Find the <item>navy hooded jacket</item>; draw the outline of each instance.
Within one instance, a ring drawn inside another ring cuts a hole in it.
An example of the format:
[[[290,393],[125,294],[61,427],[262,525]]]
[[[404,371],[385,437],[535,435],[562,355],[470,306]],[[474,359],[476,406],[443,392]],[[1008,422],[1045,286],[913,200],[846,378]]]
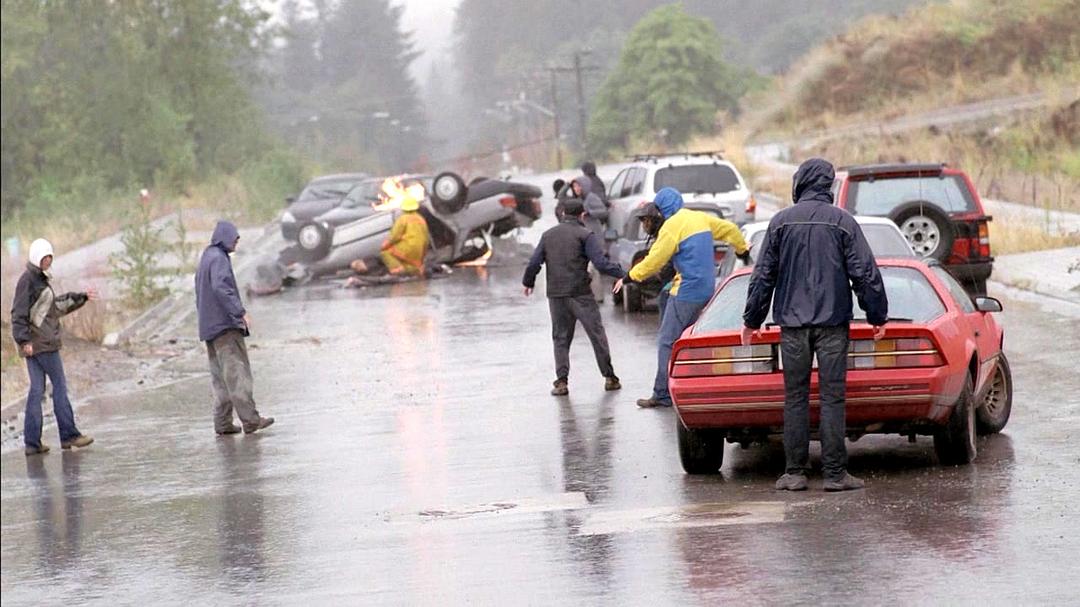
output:
[[[743,318],[746,326],[757,330],[765,320],[772,304],[773,322],[782,327],[828,327],[845,325],[852,320],[852,289],[867,314],[867,322],[876,326],[885,324],[888,314],[888,303],[881,276],[869,246],[858,224],[848,212],[833,205],[831,189],[835,176],[833,166],[825,160],[816,158],[807,161],[800,166],[793,179],[793,199],[796,204],[777,213],[771,220],[752,276]]]
[[[196,304],[199,320],[199,338],[203,341],[211,341],[229,329],[238,329],[246,332],[247,328],[244,321],[245,309],[239,294],[229,255],[235,249],[239,236],[238,230],[231,222],[219,221],[216,226],[211,239],[211,244],[203,252],[195,277],[195,288]]]

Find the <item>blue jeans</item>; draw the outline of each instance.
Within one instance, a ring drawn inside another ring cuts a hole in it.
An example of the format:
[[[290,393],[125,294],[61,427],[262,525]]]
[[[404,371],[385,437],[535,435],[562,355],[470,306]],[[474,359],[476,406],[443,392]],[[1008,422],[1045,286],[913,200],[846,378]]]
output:
[[[42,402],[45,392],[46,375],[53,385],[53,401],[54,413],[59,429],[61,442],[68,442],[80,436],[69,399],[63,365],[59,351],[36,354],[26,359],[30,384],[24,418],[24,442],[26,446],[36,448],[41,446],[42,421]]]
[[[673,346],[685,329],[694,323],[707,301],[694,302],[681,300],[676,297],[668,298],[662,318],[658,338],[658,351],[657,370],[653,389],[652,398],[657,401],[666,405],[671,405],[671,398],[668,386],[668,368]]]

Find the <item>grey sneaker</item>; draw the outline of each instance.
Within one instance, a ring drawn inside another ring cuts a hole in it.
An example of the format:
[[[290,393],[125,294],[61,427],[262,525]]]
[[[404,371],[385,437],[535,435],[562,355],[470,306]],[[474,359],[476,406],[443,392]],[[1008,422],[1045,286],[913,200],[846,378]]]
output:
[[[88,446],[95,441],[92,437],[85,435],[80,435],[74,439],[61,443],[61,449],[68,450],[73,447],[78,448],[83,448]]]
[[[266,428],[272,425],[275,421],[273,417],[263,417],[256,426],[245,427],[243,430],[244,434],[250,434],[255,432]]]
[[[237,434],[241,432],[241,428],[234,424],[230,424],[221,430],[217,430],[216,432],[218,436]]]
[[[557,379],[553,384],[553,388],[550,393],[554,396],[565,396],[569,393],[567,380],[563,379]]]
[[[837,480],[825,480],[823,488],[825,492],[834,492],[852,490],[862,489],[866,486],[863,480],[850,474],[845,472],[844,476]]]
[[[775,482],[775,490],[798,491],[804,491],[808,489],[808,480],[806,476],[802,474],[797,474],[785,473]]]

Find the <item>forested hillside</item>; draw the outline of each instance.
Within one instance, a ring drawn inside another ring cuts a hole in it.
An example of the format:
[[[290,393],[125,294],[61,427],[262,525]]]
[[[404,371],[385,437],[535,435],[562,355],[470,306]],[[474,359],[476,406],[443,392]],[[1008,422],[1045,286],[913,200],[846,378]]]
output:
[[[262,159],[274,147],[248,94],[255,61],[266,45],[266,13],[245,0],[116,2],[43,2],[28,0],[4,0],[2,7],[2,203],[5,220],[15,214],[38,216],[77,214],[114,192],[136,192],[140,186],[182,190],[211,176],[236,172]]]

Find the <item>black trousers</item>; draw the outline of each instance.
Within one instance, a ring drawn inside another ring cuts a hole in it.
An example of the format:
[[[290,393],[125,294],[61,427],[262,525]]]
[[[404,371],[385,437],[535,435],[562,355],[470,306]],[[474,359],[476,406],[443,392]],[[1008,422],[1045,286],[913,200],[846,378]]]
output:
[[[549,298],[549,307],[552,323],[552,333],[556,371],[556,379],[567,380],[569,373],[569,351],[575,332],[577,322],[581,323],[592,345],[599,369],[604,377],[615,377],[612,365],[609,346],[598,305],[593,295],[589,294],[572,297],[557,297]]]
[[[818,365],[820,402],[820,419],[819,428],[824,476],[827,480],[838,480],[844,477],[847,465],[845,403],[849,327],[845,325],[836,327],[782,328],[781,353],[783,358],[785,393],[783,442],[785,450],[787,473],[806,474],[809,470],[809,445],[810,435],[809,412],[810,383],[813,359],[816,353]]]

